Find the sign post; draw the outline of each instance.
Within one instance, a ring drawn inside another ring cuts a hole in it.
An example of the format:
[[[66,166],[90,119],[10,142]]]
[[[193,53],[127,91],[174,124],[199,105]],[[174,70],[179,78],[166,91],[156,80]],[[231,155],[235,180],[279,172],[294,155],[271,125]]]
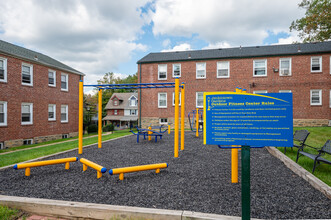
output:
[[[241,151],[242,161],[242,219],[250,219],[250,147],[261,148],[266,146],[281,147],[293,147],[293,118],[292,93],[280,93],[256,94],[229,92],[208,92],[204,94],[204,144],[211,145],[224,145],[228,146],[233,145],[242,145]]]

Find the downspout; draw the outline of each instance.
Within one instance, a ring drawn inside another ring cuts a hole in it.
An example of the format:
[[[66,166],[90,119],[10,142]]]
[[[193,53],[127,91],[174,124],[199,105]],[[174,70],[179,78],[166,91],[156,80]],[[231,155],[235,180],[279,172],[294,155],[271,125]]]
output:
[[[139,128],[141,128],[141,97],[142,97],[141,93],[142,91],[140,87],[139,92],[140,90],[139,95]],[[139,65],[139,83],[142,83],[141,70],[141,62]]]

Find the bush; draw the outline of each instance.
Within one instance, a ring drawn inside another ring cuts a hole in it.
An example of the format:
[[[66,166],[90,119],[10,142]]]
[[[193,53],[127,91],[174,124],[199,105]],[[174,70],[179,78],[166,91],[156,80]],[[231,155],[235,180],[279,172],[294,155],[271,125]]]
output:
[[[98,126],[94,124],[91,125],[87,127],[87,131],[89,134],[92,133],[96,133],[98,130]]]
[[[113,124],[109,124],[103,127],[103,132],[105,132],[114,131],[114,127]]]

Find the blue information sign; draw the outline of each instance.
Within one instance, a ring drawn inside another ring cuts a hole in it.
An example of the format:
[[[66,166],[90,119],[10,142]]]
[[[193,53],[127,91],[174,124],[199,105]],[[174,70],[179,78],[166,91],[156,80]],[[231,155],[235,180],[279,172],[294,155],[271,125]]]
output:
[[[258,94],[227,92],[208,92],[204,94],[204,144],[213,145],[245,145],[255,147],[274,146],[293,147],[293,118],[292,93],[274,93]]]

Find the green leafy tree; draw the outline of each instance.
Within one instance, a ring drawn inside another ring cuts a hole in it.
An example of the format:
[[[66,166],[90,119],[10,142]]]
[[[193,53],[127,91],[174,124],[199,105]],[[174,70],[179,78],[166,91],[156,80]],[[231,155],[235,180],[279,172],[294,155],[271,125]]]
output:
[[[295,30],[299,31],[299,37],[305,42],[321,41],[325,41],[331,39],[331,0],[304,0],[299,4],[299,8],[306,9],[305,17],[293,21],[290,27],[290,31]]]

